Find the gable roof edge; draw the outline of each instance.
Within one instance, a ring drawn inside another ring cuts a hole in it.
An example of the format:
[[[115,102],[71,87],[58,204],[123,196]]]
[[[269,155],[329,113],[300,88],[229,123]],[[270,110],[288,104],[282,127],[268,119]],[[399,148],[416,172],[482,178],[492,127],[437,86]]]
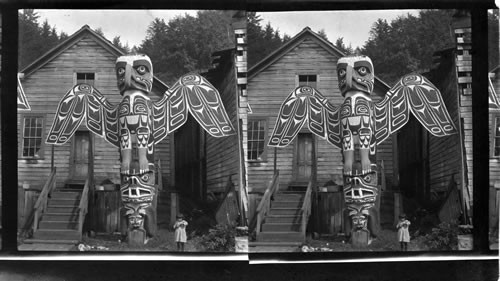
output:
[[[70,36],[65,40],[54,47],[30,64],[25,67],[18,72],[24,73],[24,77],[28,76],[45,65],[53,59],[71,47],[78,42],[80,38],[84,36],[87,33],[95,38],[95,42],[97,43],[109,52],[115,55],[119,56],[125,53],[119,49],[115,46],[108,40],[91,29],[88,25],[84,25],[83,27]]]

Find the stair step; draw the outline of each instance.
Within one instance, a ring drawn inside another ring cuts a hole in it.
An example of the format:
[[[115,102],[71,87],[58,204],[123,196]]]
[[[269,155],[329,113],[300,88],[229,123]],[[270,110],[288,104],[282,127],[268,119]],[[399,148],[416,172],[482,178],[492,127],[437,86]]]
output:
[[[301,208],[303,204],[303,202],[301,201],[278,201],[276,200],[271,203],[272,208]]]
[[[70,222],[77,221],[79,215],[78,212],[70,213],[51,213],[45,212],[42,217],[42,221],[46,220],[47,221],[65,221]]]
[[[53,252],[57,251],[66,252],[71,251],[76,249],[74,244],[63,244],[41,243],[31,243],[29,244],[23,244],[19,246],[18,245],[18,250],[21,251],[42,251]]]
[[[78,222],[57,221],[50,221],[42,220],[39,224],[39,229],[63,229],[76,230],[78,227]]]
[[[299,184],[295,185],[289,185],[287,191],[290,192],[304,192],[304,194],[307,190],[308,184]]]
[[[270,215],[265,218],[265,223],[300,223],[302,218],[302,216],[298,215]]]
[[[274,201],[303,201],[304,199],[305,194],[293,193],[283,193],[281,192],[274,195]]]
[[[270,213],[270,215],[299,215],[301,211],[301,208],[271,208]]]
[[[56,205],[54,206],[48,206],[46,210],[47,213],[51,213],[68,214],[78,212],[78,206],[62,206]]]
[[[51,199],[70,199],[79,200],[82,192],[64,191],[56,191],[51,193]]]
[[[72,244],[74,245],[79,243],[79,240],[62,240],[64,239],[57,240],[39,239],[25,239],[23,242],[26,244],[33,244],[37,243],[44,244]]]
[[[302,232],[261,232],[257,234],[257,241],[262,242],[280,241],[283,242],[301,242],[305,241],[305,237],[303,236]]]
[[[261,228],[263,232],[283,232],[300,231],[301,225],[300,223],[269,223],[267,222],[262,225],[262,228]]]
[[[49,198],[48,205],[49,207],[56,206],[67,206],[74,207],[79,206],[80,202],[79,200],[71,199],[62,199],[56,198],[58,199],[51,198],[50,200]]]
[[[34,232],[33,237],[34,239],[53,240],[80,240],[80,235],[78,231],[76,230],[71,230],[51,229],[49,230],[45,229],[39,229]]]

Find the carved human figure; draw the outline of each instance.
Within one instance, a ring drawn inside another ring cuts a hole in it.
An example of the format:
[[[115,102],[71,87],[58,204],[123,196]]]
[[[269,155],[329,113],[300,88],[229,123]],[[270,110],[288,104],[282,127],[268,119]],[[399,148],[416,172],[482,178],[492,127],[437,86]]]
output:
[[[375,206],[379,199],[377,186],[378,182],[377,169],[372,164],[371,171],[363,175],[360,168],[360,164],[359,162],[354,165],[353,175],[344,175],[344,187],[343,191],[344,195],[344,199],[347,207],[344,214],[346,221],[346,232],[349,234],[355,231],[368,231],[372,238],[377,236],[379,231],[379,214],[377,209]]]
[[[355,145],[359,146],[360,159],[363,174],[370,172],[371,168],[370,154],[374,156],[376,140],[374,132],[375,132],[374,104],[370,96],[372,93],[374,85],[374,78],[373,65],[370,58],[365,56],[349,56],[338,59],[337,70],[339,84],[339,88],[344,99],[340,109],[340,113],[342,144],[342,150],[344,158],[344,175],[352,175],[352,166],[354,162],[354,155]]]
[[[153,79],[153,71],[152,64],[148,56],[142,55],[130,55],[118,57],[115,65],[118,87],[123,98],[119,106],[119,124],[120,148],[122,160],[121,165],[121,173],[128,173],[131,160],[132,145],[136,144],[138,151],[140,172],[144,172],[148,171],[147,151],[149,146],[152,150],[153,138],[152,103],[148,95],[152,89]]]
[[[122,220],[121,225],[121,231],[124,236],[129,232],[135,230],[142,231],[145,233],[145,237],[149,238],[154,236],[156,232],[156,215],[154,203],[156,193],[154,172],[150,171],[141,173],[139,170],[137,161],[133,161],[130,171],[126,175],[122,175],[122,182],[120,190],[121,194],[121,198],[124,205],[120,211]]]

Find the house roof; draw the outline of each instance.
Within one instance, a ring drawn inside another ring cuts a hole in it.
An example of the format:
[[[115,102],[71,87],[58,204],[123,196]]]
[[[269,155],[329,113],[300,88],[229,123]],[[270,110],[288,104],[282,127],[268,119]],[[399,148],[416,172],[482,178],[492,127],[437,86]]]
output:
[[[305,27],[304,29],[276,50],[254,65],[253,67],[249,69],[248,74],[249,80],[250,80],[259,73],[280,59],[308,38],[313,40],[326,50],[326,51],[335,56],[340,57],[346,56],[346,54],[336,47],[330,42],[311,30],[309,27]],[[383,81],[376,77],[375,78],[375,83],[385,88],[389,89],[390,87]]]
[[[104,37],[92,30],[88,25],[84,25],[80,29],[70,36],[65,40],[47,52],[39,58],[30,64],[23,68],[20,72],[24,74],[25,78],[44,66],[58,56],[79,42],[82,38],[87,37],[91,38],[102,47],[110,53],[118,57],[126,54],[114,45],[108,40]],[[162,88],[168,89],[169,87],[162,81],[155,77],[154,78],[154,82]]]

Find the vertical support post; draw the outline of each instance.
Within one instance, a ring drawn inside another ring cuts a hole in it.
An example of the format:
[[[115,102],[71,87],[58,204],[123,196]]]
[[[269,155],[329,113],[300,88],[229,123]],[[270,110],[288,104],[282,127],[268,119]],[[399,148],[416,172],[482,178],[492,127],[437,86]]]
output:
[[[51,145],[51,172],[54,168],[54,145]]]
[[[171,192],[171,199],[170,218],[170,224],[172,224],[175,222],[177,213],[178,213],[178,202],[179,202],[178,198],[178,194],[176,191],[172,191],[174,192]]]

